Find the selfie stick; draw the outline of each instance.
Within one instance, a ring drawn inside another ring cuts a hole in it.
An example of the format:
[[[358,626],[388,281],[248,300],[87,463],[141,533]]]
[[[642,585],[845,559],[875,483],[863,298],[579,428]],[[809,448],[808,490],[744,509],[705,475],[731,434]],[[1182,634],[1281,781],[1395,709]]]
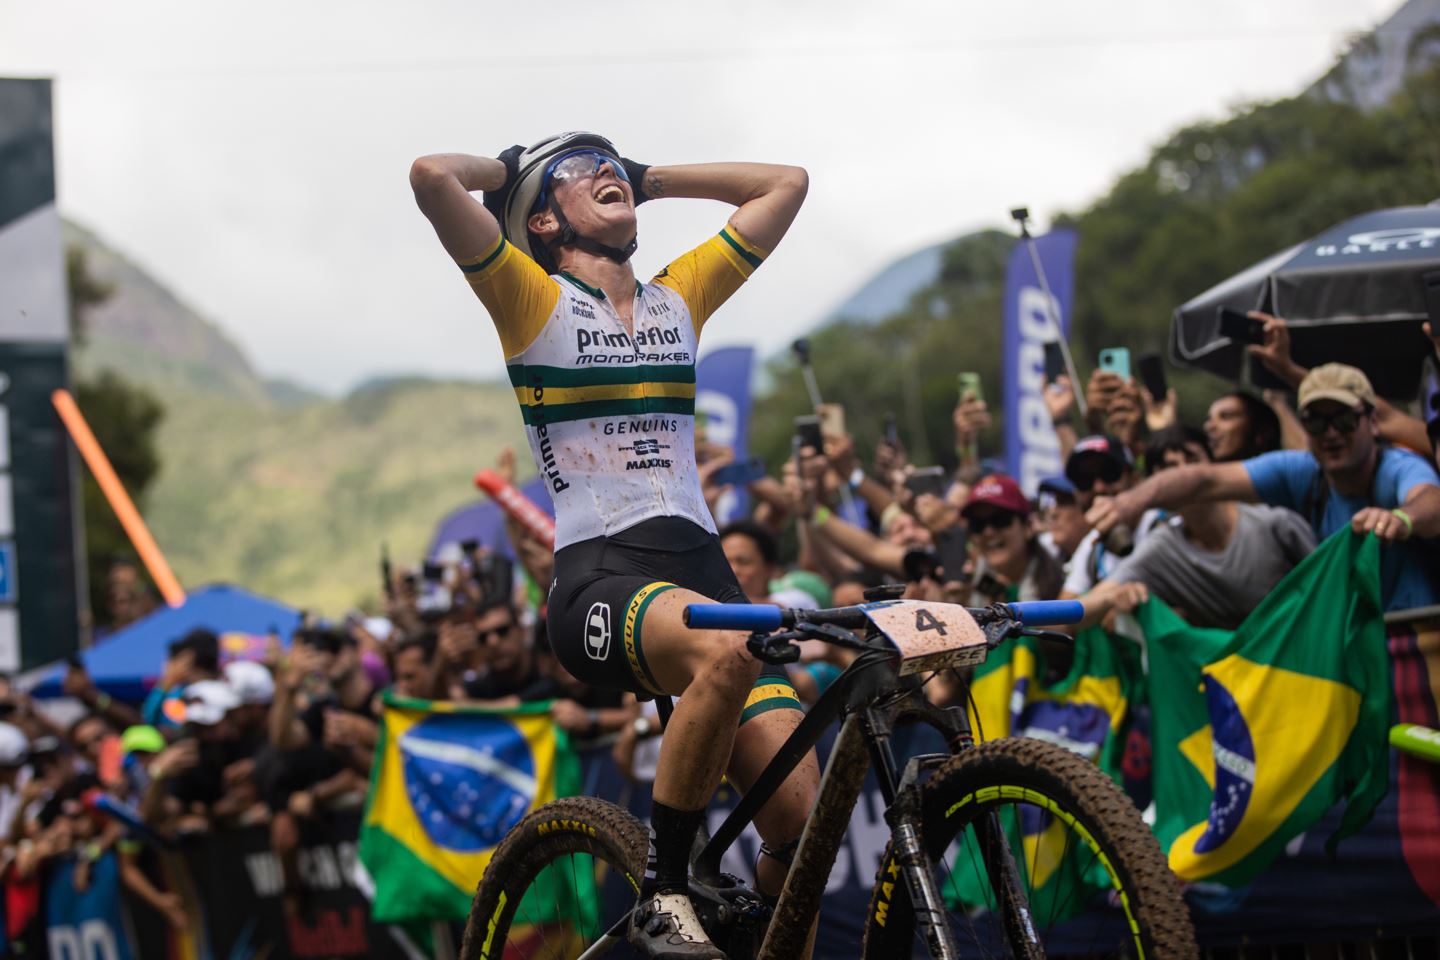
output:
[[[1011,216],[1019,224],[1021,240],[1025,245],[1040,286],[1046,305],[1046,310],[1052,323],[1071,383],[1077,410],[1083,419],[1088,413],[1083,393],[1067,340],[1062,332],[1056,304],[1033,237],[1028,230],[1028,208],[1022,207],[1011,210]]]
[[[792,350],[800,364],[803,378],[813,407],[817,413],[823,402],[810,360],[810,345],[808,339],[801,338],[792,343]],[[845,512],[850,516],[856,516],[848,478],[842,478],[842,483],[839,489]],[[797,458],[797,473],[799,465]],[[817,452],[823,454],[823,450]]]

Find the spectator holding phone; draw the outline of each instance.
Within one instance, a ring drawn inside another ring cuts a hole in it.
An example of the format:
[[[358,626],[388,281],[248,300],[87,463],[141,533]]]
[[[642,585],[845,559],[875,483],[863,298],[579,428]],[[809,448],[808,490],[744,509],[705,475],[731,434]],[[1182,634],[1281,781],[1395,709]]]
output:
[[[1299,388],[1300,415],[1309,439],[1310,451],[1276,451],[1241,462],[1195,465],[1161,472],[1135,489],[1097,499],[1087,516],[1102,534],[1120,524],[1134,523],[1147,508],[1175,509],[1197,501],[1236,500],[1267,503],[1298,511],[1320,540],[1347,526],[1356,533],[1375,533],[1386,547],[1382,554],[1382,598],[1387,611],[1428,606],[1440,599],[1432,556],[1417,543],[1440,535],[1440,486],[1433,466],[1414,453],[1381,444],[1374,390],[1361,370],[1342,364],[1326,364],[1307,373]]]
[[[1292,389],[1298,389],[1310,371],[1293,360],[1288,325],[1284,319],[1259,311],[1250,311],[1249,317],[1262,324],[1262,342],[1247,346],[1249,353],[1258,358],[1271,373]],[[1375,417],[1378,438],[1387,442],[1403,446],[1415,451],[1426,451],[1430,448],[1425,426],[1422,421],[1405,413],[1374,393],[1371,389],[1369,405]]]
[[[970,543],[976,554],[973,571],[963,578],[965,583],[960,601],[972,606],[982,606],[997,601],[1048,600],[1057,598],[1064,580],[1062,565],[1043,547],[1029,526],[1030,504],[1014,479],[1004,475],[990,475],[977,480],[961,513],[968,526]],[[947,585],[962,580],[961,571],[945,569],[943,574]]]
[[[1114,496],[1134,486],[1134,463],[1129,448],[1116,436],[1096,435],[1085,438],[1078,443],[1066,462],[1066,477],[1074,486],[1079,505],[1088,512],[1097,499]],[[1115,524],[1105,529],[1092,529],[1080,542],[1070,560],[1061,596],[1068,599],[1082,596],[1111,573],[1121,558],[1129,554],[1148,532],[1157,517],[1152,515],[1123,525]]]
[[[1065,476],[1061,475],[1042,479],[1038,485],[1035,527],[1040,536],[1040,543],[1063,564],[1068,562],[1091,529],[1079,504],[1075,487]]]

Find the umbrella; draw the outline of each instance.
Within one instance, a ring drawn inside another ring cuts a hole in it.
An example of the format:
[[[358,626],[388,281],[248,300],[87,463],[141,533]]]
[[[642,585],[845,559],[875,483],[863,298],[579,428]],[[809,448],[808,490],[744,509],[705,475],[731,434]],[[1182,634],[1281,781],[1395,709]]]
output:
[[[1181,365],[1205,370],[1234,381],[1240,380],[1246,346],[1221,335],[1217,309],[1223,306],[1241,310],[1259,309],[1286,318],[1290,330],[1294,360],[1307,368],[1331,361],[1347,362],[1364,370],[1380,395],[1408,399],[1418,392],[1423,363],[1430,351],[1419,326],[1427,317],[1426,278],[1440,284],[1440,203],[1374,211],[1344,222],[1303,243],[1265,259],[1175,309],[1170,340],[1171,359]],[[1279,385],[1252,359],[1251,380],[1263,386]]]

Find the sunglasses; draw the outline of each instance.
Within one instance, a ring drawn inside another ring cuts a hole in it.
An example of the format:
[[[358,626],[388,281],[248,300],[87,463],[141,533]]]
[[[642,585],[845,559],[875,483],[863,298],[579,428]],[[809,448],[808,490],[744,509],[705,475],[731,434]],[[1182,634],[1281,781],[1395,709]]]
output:
[[[989,529],[1001,530],[1009,528],[1018,520],[1018,515],[1010,512],[1002,512],[989,515],[973,516],[969,521],[969,529],[972,534],[979,534]]]
[[[542,187],[534,209],[542,209],[554,184],[594,177],[606,166],[610,167],[615,176],[626,183],[630,182],[622,164],[616,157],[594,150],[584,150],[564,155],[550,164],[542,180]]]
[[[1095,470],[1077,470],[1075,475],[1069,478],[1079,491],[1088,492],[1093,488],[1097,480],[1110,484],[1118,483],[1123,475],[1124,471],[1122,467],[1112,461],[1106,460]]]
[[[1360,414],[1354,410],[1343,410],[1328,416],[1317,412],[1303,412],[1300,418],[1302,426],[1308,435],[1321,438],[1332,425],[1341,435],[1351,434],[1357,429],[1360,421]]]
[[[519,625],[512,621],[510,623],[485,630],[477,630],[477,636],[481,644],[488,644],[492,638],[497,639],[502,639]]]

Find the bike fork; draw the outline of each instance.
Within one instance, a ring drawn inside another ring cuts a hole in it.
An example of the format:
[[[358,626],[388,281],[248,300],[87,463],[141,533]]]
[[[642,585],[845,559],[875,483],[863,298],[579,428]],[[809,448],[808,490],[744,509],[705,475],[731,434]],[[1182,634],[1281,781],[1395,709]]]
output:
[[[996,908],[1000,913],[1013,956],[1018,960],[1043,960],[1045,952],[1035,927],[1020,871],[997,813],[991,811],[975,827],[996,902]]]
[[[959,960],[960,952],[950,925],[947,908],[937,882],[930,858],[925,851],[917,828],[910,818],[898,817],[892,829],[892,848],[904,878],[916,920],[921,930],[932,958],[936,960]]]

